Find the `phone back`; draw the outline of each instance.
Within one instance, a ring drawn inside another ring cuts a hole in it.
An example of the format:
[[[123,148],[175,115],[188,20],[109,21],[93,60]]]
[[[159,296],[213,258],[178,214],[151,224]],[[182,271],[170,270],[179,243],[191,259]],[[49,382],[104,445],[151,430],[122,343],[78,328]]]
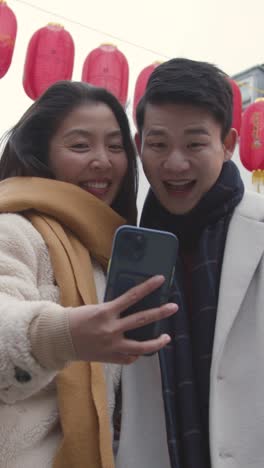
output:
[[[111,300],[119,296],[131,288],[151,277],[158,274],[165,276],[165,281],[161,287],[125,311],[122,315],[126,315],[160,306],[168,301],[171,283],[174,273],[178,249],[178,241],[175,235],[167,232],[129,226],[123,226],[117,230],[114,240],[112,254],[108,274],[105,301]],[[128,332],[126,334],[128,338],[141,341],[158,337],[162,331],[162,321],[159,321]]]

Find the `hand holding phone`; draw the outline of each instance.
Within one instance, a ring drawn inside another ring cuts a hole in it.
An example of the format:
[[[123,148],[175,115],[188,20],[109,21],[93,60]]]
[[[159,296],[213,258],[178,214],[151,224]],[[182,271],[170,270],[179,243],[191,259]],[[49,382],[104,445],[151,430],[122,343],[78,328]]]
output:
[[[86,305],[79,307],[68,309],[69,324],[72,341],[76,352],[76,360],[91,361],[110,363],[127,364],[134,362],[139,356],[156,352],[163,348],[170,341],[170,337],[164,334],[152,340],[141,342],[128,339],[123,335],[128,331],[141,326],[170,316],[176,312],[177,308],[176,304],[167,304],[157,308],[136,313],[126,317],[121,317],[122,313],[138,301],[142,300],[145,296],[151,293],[163,284],[164,278],[160,276],[156,276],[139,285],[119,297],[107,303],[92,305]]]
[[[135,286],[156,275],[163,275],[165,279],[164,283],[156,290],[138,301],[121,313],[122,317],[130,315],[140,311],[154,309],[169,301],[170,288],[174,273],[178,249],[178,241],[175,235],[167,232],[129,226],[121,226],[117,231],[114,239],[111,260],[108,272],[105,302],[116,298]],[[163,332],[163,324],[160,320],[136,329],[127,331],[126,337],[133,340],[143,341],[154,339]]]

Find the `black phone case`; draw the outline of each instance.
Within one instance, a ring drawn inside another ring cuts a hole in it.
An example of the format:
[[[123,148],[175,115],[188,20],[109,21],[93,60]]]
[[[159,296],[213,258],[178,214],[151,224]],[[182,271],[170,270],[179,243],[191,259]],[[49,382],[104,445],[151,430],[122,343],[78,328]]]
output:
[[[134,286],[159,273],[165,277],[165,281],[161,287],[122,313],[122,316],[126,316],[136,312],[158,307],[167,302],[170,294],[170,288],[174,273],[178,249],[178,241],[175,235],[167,232],[130,226],[123,226],[117,230],[114,240],[112,253],[107,276],[107,284],[105,296],[105,301],[109,301],[119,296]],[[127,338],[141,341],[156,338],[164,331],[163,321],[158,321],[130,331],[126,333]]]

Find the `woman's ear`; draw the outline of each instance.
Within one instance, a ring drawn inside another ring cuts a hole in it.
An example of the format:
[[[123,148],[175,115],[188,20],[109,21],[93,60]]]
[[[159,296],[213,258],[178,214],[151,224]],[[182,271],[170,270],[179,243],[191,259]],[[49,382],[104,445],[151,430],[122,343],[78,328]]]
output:
[[[139,135],[137,131],[134,138],[137,150],[139,157],[141,157],[141,140]]]
[[[224,153],[224,159],[227,161],[231,159],[236,146],[238,135],[236,129],[232,128],[231,128],[224,140],[224,142],[223,143],[225,155]]]

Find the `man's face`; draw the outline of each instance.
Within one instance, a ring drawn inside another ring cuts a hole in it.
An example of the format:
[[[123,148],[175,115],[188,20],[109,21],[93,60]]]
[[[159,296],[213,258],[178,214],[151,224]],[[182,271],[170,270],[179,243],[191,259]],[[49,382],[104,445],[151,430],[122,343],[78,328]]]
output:
[[[221,139],[221,126],[208,111],[191,105],[169,104],[153,105],[148,103],[145,110],[144,125],[142,132],[142,140],[141,157],[144,171],[155,194],[163,206],[170,212],[174,214],[185,214],[194,208],[206,192],[214,185],[221,171],[224,161],[230,159],[236,142],[236,132],[232,129],[223,143]]]

